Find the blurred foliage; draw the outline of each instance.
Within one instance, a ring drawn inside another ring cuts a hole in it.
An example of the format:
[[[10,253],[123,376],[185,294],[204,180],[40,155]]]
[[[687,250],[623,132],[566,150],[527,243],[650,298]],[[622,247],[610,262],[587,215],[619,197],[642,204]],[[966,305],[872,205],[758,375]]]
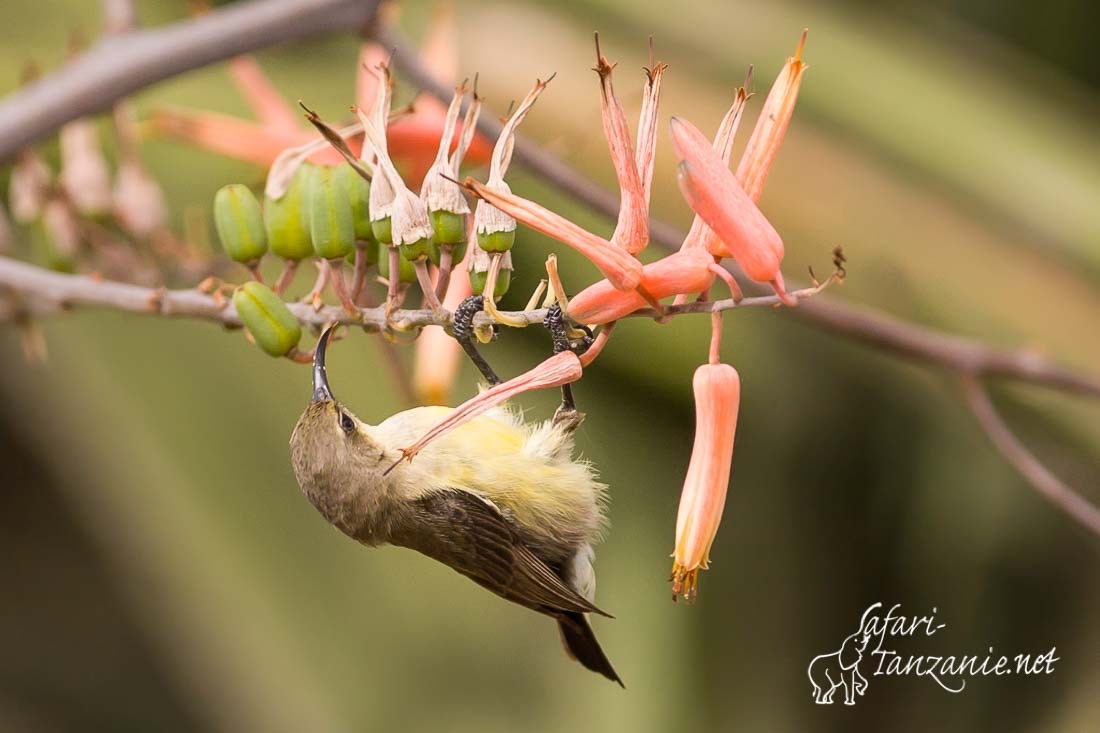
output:
[[[21,363],[16,333],[0,331],[0,425],[5,469],[2,542],[6,587],[0,668],[0,728],[40,730],[653,730],[708,727],[717,730],[1094,731],[1100,718],[1097,542],[1042,501],[994,452],[960,404],[951,379],[824,334],[776,311],[732,313],[723,355],[743,374],[744,396],[729,504],[695,607],[672,605],[666,581],[679,488],[692,440],[691,372],[705,354],[707,325],[701,317],[663,326],[631,319],[576,391],[588,417],[578,442],[611,487],[611,531],[598,552],[599,602],[618,618],[595,621],[601,640],[628,685],[626,693],[585,672],[562,654],[552,623],[500,601],[442,566],[396,548],[365,551],[326,526],[299,494],[286,457],[288,435],[308,395],[308,369],[264,356],[241,337],[204,324],[82,312],[47,322],[50,361],[40,368]],[[1032,345],[1068,365],[1095,371],[1100,359],[1094,324],[1100,319],[1100,165],[1095,67],[1085,61],[1088,3],[917,3],[685,2],[600,0],[582,3],[463,2],[458,20],[463,72],[478,71],[491,108],[500,111],[538,76],[560,72],[524,130],[602,182],[614,181],[599,128],[590,31],[599,26],[607,55],[621,60],[616,85],[635,114],[650,29],[670,69],[662,112],[685,115],[707,129],[716,125],[747,65],[755,62],[760,97],[804,26],[811,28],[803,98],[762,204],[788,242],[787,271],[827,270],[830,249],[841,242],[850,256],[850,279],[831,295],[997,343]],[[960,653],[1057,648],[1062,659],[1052,677],[978,679],[951,696],[927,680],[875,678],[856,708],[813,706],[805,674],[810,658],[836,647],[874,600],[936,614],[947,624],[933,652]],[[1097,499],[1100,408],[1030,388],[1011,387],[996,394],[1012,423],[1052,468]],[[96,30],[97,3],[42,0],[0,6],[0,90],[12,89],[28,58],[47,70],[63,61],[69,32]],[[350,36],[265,52],[258,57],[287,95],[336,118],[351,100],[356,43]],[[178,217],[229,181],[260,182],[264,172],[164,141],[146,147]],[[331,353],[333,387],[362,417],[376,420],[404,407],[373,337],[355,334]],[[247,114],[221,68],[211,67],[159,85],[137,97],[142,112],[165,103]],[[503,373],[516,374],[547,353],[546,336],[508,331],[486,353]],[[537,281],[549,241],[521,230],[509,306],[518,306]],[[517,170],[513,187],[599,232],[612,226]],[[670,150],[661,142],[654,212],[686,226],[689,212],[676,195]],[[186,2],[139,2],[141,20],[152,25],[185,16]],[[591,266],[561,251],[564,282],[575,290],[594,279]],[[523,400],[531,417],[550,415],[554,394]],[[408,2],[403,18],[414,32],[423,26],[427,5]],[[459,393],[474,390],[474,373],[466,368]]]

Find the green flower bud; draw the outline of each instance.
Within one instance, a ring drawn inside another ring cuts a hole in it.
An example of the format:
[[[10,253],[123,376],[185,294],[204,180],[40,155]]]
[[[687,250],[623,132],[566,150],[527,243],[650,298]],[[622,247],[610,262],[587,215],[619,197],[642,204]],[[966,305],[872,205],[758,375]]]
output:
[[[320,167],[312,177],[310,188],[310,231],[315,253],[323,259],[333,259],[345,257],[353,249],[355,241],[355,224],[348,192],[342,185],[331,167]]]
[[[390,275],[389,258],[390,246],[379,242],[378,247],[378,261],[379,273],[383,279],[389,280]],[[399,258],[400,263],[399,272],[399,282],[404,283],[415,283],[417,279],[413,263],[403,258]]]
[[[438,244],[465,244],[467,240],[467,214],[458,214],[443,210],[429,212],[433,231],[433,240]]]
[[[262,214],[259,202],[248,187],[242,184],[230,184],[219,189],[214,198],[214,216],[217,231],[223,247],[232,259],[238,262],[251,265],[257,262],[267,251],[268,243]]]
[[[478,244],[482,250],[492,253],[502,252],[506,252],[512,249],[515,241],[515,229],[510,230],[500,231],[489,233],[477,233]]]
[[[493,295],[494,299],[498,299],[502,297],[506,294],[510,286],[512,270],[502,269],[498,274],[497,282],[496,282]],[[486,285],[488,272],[484,271],[470,270],[469,275],[472,291],[474,294],[483,294]]]
[[[256,281],[250,281],[236,290],[233,296],[233,302],[238,314],[246,328],[260,348],[270,355],[277,357],[284,356],[297,346],[301,336],[301,326],[287,306],[270,288]]]
[[[380,243],[387,245],[392,244],[393,239],[392,234],[392,224],[390,216],[384,218],[372,221],[371,224],[374,239]]]
[[[345,163],[335,168],[334,173],[348,194],[353,216],[356,240],[371,241],[374,237],[368,211],[369,206],[370,184],[352,168],[350,164]]]
[[[431,249],[430,245],[431,239],[424,238],[409,244],[402,244],[399,248],[402,258],[410,262],[414,262],[422,258],[428,257]]]
[[[463,242],[452,245],[452,267],[457,267],[464,259],[466,255],[468,246],[467,242]],[[429,258],[433,264],[440,267],[441,259],[441,246],[433,240],[429,252]]]
[[[302,165],[293,178],[285,194],[279,199],[266,198],[264,206],[264,219],[271,251],[280,258],[297,261],[313,256],[313,248],[309,228],[309,206],[307,197],[309,189],[309,180],[314,173],[315,166],[307,163]]]

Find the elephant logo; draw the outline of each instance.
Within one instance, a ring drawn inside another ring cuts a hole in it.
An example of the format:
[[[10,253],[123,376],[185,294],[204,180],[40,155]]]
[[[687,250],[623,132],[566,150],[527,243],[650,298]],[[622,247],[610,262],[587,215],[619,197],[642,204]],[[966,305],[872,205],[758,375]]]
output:
[[[857,695],[863,696],[869,683],[861,673],[859,667],[871,638],[871,630],[865,628],[866,612],[858,630],[845,639],[839,650],[831,653],[819,655],[812,660],[807,670],[808,676],[812,686],[812,695],[817,704],[832,704],[834,696],[838,688],[843,688],[844,705],[854,705]]]

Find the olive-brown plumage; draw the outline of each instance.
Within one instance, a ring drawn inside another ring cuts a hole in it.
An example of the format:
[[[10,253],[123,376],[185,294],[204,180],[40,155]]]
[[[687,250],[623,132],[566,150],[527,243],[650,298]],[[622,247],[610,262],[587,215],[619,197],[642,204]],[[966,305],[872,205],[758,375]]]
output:
[[[401,456],[400,447],[410,443],[447,412],[448,408],[415,408],[395,415],[376,426],[366,425],[334,399],[323,367],[328,331],[319,342],[314,367],[314,396],[296,425],[291,441],[292,466],[304,494],[325,518],[345,534],[366,545],[392,544],[413,549],[445,564],[503,598],[557,619],[567,651],[586,667],[622,684],[592,633],[586,613],[606,615],[594,605],[593,545],[602,526],[602,488],[589,465],[572,459],[572,432],[580,421],[579,413],[561,415],[554,421],[531,427],[506,410],[496,410],[477,418],[426,448],[415,460],[385,473]]]

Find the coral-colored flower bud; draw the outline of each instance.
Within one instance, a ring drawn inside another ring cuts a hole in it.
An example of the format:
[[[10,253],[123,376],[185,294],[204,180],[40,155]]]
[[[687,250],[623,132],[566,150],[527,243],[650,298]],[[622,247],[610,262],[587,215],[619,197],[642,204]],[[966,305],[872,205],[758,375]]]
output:
[[[740,378],[735,369],[727,364],[705,364],[696,370],[693,381],[696,410],[696,431],[692,454],[683,489],[678,513],[672,578],[674,599],[681,595],[690,602],[695,598],[699,570],[708,568],[709,552],[721,520],[728,486],[740,397]]]
[[[749,96],[747,88],[751,80],[751,66],[744,85],[738,88],[733,103],[722,120],[714,139],[713,147],[727,166],[732,152],[733,143]],[[703,222],[702,218],[696,215],[687,236],[683,241],[682,248],[688,249],[698,247],[714,252],[721,244],[711,229]]]
[[[759,201],[766,177],[788,127],[797,99],[802,74],[808,66],[800,60],[806,37],[804,30],[794,56],[788,58],[771,89],[761,111],[749,142],[737,168],[736,177],[752,201]]]
[[[774,228],[744,191],[706,137],[689,122],[673,117],[671,123],[673,144],[681,161],[678,174],[681,191],[690,206],[717,235],[722,246],[711,253],[717,256],[735,258],[748,276],[759,282],[771,282],[777,278],[784,251],[782,240]]]
[[[674,253],[643,267],[641,284],[648,293],[658,300],[683,293],[699,293],[709,288],[715,276],[711,268],[714,263],[712,256],[699,248],[689,248]],[[568,315],[577,322],[593,325],[608,323],[646,306],[647,302],[638,291],[624,291],[616,289],[608,280],[602,280],[586,288],[569,300]]]

